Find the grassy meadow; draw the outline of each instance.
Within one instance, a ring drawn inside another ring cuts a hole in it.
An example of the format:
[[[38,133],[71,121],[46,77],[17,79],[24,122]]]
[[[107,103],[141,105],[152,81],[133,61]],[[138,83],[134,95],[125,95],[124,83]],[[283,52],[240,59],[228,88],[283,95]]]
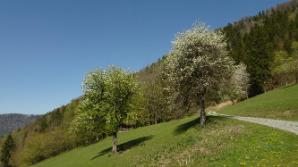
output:
[[[298,84],[286,87],[282,87],[265,93],[250,99],[241,102],[236,104],[227,106],[219,110],[218,112],[226,114],[245,116],[261,117],[268,118],[288,120],[298,120]]]
[[[276,166],[298,166],[298,136],[290,133],[259,125],[239,121],[221,117],[209,117],[207,126],[203,129],[199,127],[197,115],[183,119],[140,128],[119,133],[119,148],[120,152],[115,155],[110,153],[111,147],[111,138],[107,138],[95,144],[85,147],[81,147],[41,162],[32,167],[85,167],[104,166],[106,167],[119,166],[123,167],[128,166],[191,166]]]

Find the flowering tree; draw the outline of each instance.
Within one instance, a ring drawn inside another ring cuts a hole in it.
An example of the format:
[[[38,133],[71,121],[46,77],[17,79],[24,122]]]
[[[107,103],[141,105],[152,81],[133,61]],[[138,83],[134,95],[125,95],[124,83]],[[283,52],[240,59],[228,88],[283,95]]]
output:
[[[230,84],[230,92],[229,92],[231,99],[233,102],[238,99],[240,99],[246,97],[246,98],[248,97],[247,93],[249,84],[249,75],[246,70],[246,65],[245,65],[242,63],[238,64],[240,65],[235,66],[235,68],[231,77]]]
[[[174,42],[173,42],[171,55],[167,59],[167,67],[166,67],[168,75],[175,93],[176,98],[181,97],[186,101],[192,98],[196,100],[200,107],[200,125],[203,126],[206,120],[205,107],[205,97],[208,89],[212,89],[222,87],[223,83],[226,83],[231,76],[233,68],[233,61],[227,56],[225,36],[220,32],[216,32],[211,30],[202,23],[199,23],[194,25],[191,29],[182,33],[178,33]]]
[[[135,93],[137,89],[137,84],[132,74],[119,68],[111,67],[107,70],[99,70],[92,72],[87,75],[85,80],[83,84],[84,98],[82,102],[82,107],[78,114],[74,120],[72,128],[74,132],[79,133],[99,133],[103,131],[103,130],[112,135],[113,139],[112,144],[112,152],[117,152],[117,133],[121,124],[123,123],[128,114],[129,109],[132,102],[132,98]]]

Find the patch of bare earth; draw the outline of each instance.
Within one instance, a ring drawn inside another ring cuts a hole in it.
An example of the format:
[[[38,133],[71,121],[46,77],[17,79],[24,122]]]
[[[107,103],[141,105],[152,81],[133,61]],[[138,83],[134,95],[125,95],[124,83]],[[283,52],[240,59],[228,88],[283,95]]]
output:
[[[230,101],[226,101],[213,106],[207,108],[207,111],[217,111],[221,109],[226,106],[232,105],[233,103],[233,102],[229,100]]]

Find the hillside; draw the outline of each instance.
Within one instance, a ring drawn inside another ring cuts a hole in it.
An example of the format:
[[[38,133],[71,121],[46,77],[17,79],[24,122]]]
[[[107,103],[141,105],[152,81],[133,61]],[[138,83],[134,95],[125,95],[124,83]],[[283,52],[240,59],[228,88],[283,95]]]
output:
[[[13,138],[15,139],[16,145],[15,151],[12,154],[12,161],[14,165],[19,166],[26,164],[30,164],[38,162],[49,157],[54,156],[62,152],[69,150],[86,143],[82,143],[72,136],[69,136],[69,127],[74,117],[75,113],[78,109],[81,99],[81,97],[73,100],[69,103],[53,110],[52,111],[40,116],[36,121],[32,122],[26,126],[17,131],[13,131]],[[136,76],[139,81],[144,84],[151,82],[157,77],[160,66],[161,61],[152,64],[140,71],[136,73]],[[137,126],[141,126],[145,123],[143,123]],[[94,140],[89,143],[95,142]],[[1,140],[0,143],[1,146]]]
[[[276,7],[260,12],[256,16],[248,17],[228,25],[222,28],[223,31],[226,35],[229,43],[228,47],[230,50],[230,56],[237,62],[243,62],[247,65],[247,69],[250,75],[250,82],[249,95],[252,96],[262,93],[266,90],[268,90],[294,82],[298,80],[298,9],[298,0],[293,0],[288,2],[278,5]]]
[[[298,161],[297,153],[298,149],[297,141],[298,136],[270,128],[220,117],[213,117],[209,118],[208,125],[203,129],[199,127],[197,116],[193,116],[184,119],[136,129],[126,132],[119,133],[120,151],[117,155],[110,154],[111,146],[111,138],[107,138],[101,142],[85,147],[81,147],[53,158],[44,161],[32,167],[63,167],[70,166],[74,167],[103,166],[107,167],[111,166],[194,166],[259,166],[272,166],[276,165],[291,166],[297,165]]]
[[[16,114],[0,114],[0,137],[9,133],[10,133],[19,128],[21,128],[27,125],[33,123],[37,118],[38,120],[39,116],[30,115]]]
[[[248,70],[251,76],[251,86],[249,90],[251,96],[261,93],[265,90],[269,90],[295,81],[295,72],[291,71],[287,66],[298,54],[298,18],[297,1],[291,1],[275,8],[266,10],[255,16],[246,18],[222,28],[227,36],[229,44],[230,55],[237,62],[243,61],[248,66]],[[42,116],[33,123],[13,133],[13,137],[16,142],[16,148],[12,155],[12,161],[14,165],[19,166],[35,163],[85,144],[89,144],[103,138],[95,139],[87,143],[83,143],[73,136],[69,136],[69,126],[72,121],[80,103],[80,97],[65,105],[58,108]],[[163,107],[163,102],[164,96],[159,94],[160,87],[156,89],[155,88],[157,82],[161,88],[165,83],[158,83],[163,59],[163,58],[146,67],[135,74],[139,81],[146,86],[144,91],[147,102],[145,106],[141,106],[141,108],[152,108],[146,111],[141,121],[132,123],[133,126],[138,127],[163,122],[182,117],[181,111],[172,117],[163,118],[170,114]],[[246,106],[233,109],[225,108],[222,112],[232,113],[234,112],[238,114],[239,109],[243,109],[243,115],[247,114],[244,108],[248,108],[247,113],[253,113],[257,116],[297,120],[296,106],[292,100],[291,96],[285,96],[283,102],[279,95],[273,95],[271,99],[277,98],[284,104],[280,108],[276,107],[277,102],[273,101],[265,111],[260,100],[268,100],[267,98],[256,100],[252,99],[242,103],[252,103],[251,107]],[[82,148],[86,154],[85,161],[83,166],[106,160],[101,158],[89,162],[87,160],[91,155],[107,146],[99,143],[110,143],[108,138],[103,141],[90,147]],[[127,137],[120,135],[120,140],[123,142],[144,136],[137,128],[135,135],[134,132],[128,132]],[[258,126],[254,126],[246,123],[248,132],[256,132],[260,129],[266,131],[269,136],[275,133]],[[178,125],[180,121],[158,125],[151,127],[159,127],[163,125],[171,129]],[[240,123],[228,120],[218,123],[228,127]],[[213,99],[207,99],[207,104],[211,104],[222,100],[222,97],[213,97]],[[77,158],[71,154],[81,153],[79,148],[62,156],[69,155],[69,159]],[[128,161],[122,160],[118,163],[128,163],[132,158],[132,152],[128,157],[124,156]],[[44,165],[50,166],[58,160],[54,158]],[[262,140],[261,135],[255,137],[246,135],[254,140]],[[168,131],[167,136],[164,140],[171,140],[172,136]],[[258,102],[260,109],[256,110],[252,107]],[[156,113],[163,113],[162,118],[156,118]],[[205,162],[207,159],[197,159],[193,160]],[[224,139],[222,143],[228,143],[228,139]],[[151,134],[158,137],[157,131]],[[151,163],[150,154],[148,160],[143,160]],[[146,126],[145,131],[152,128]],[[198,138],[192,134],[190,138]],[[157,142],[153,136],[151,141]],[[111,165],[119,162],[111,161]],[[70,165],[65,163],[60,162],[66,166]],[[207,143],[214,147],[213,143]],[[218,155],[221,158],[226,155]],[[216,133],[215,128],[211,130]],[[162,135],[159,139],[165,138]],[[98,146],[99,150],[93,147]],[[271,114],[273,109],[275,114]],[[226,133],[232,135],[233,132]],[[282,132],[275,132],[277,133],[285,134]],[[256,153],[251,150],[251,154]],[[229,130],[222,129],[224,132]],[[156,150],[153,154],[160,151]],[[161,108],[155,108],[156,105]],[[290,139],[281,139],[285,141]],[[242,106],[241,102],[238,106]],[[140,138],[143,140],[148,138]],[[293,162],[290,158],[289,162]],[[237,150],[240,152],[244,150]]]
[[[248,90],[249,96],[254,96],[269,90],[298,81],[298,9],[298,0],[290,0],[292,1],[280,4],[274,7],[260,12],[254,16],[246,17],[238,21],[229,24],[217,30],[225,33],[228,43],[229,54],[234,59],[236,63],[242,62],[245,64],[250,75],[250,86]],[[140,71],[139,73],[141,81],[146,81],[154,79],[159,73],[163,61],[165,56],[156,62]]]
[[[298,120],[298,85],[292,85],[294,86],[283,87],[267,92],[263,94],[247,100],[241,102],[237,104],[225,107],[219,111],[221,113],[235,115],[248,116],[259,117],[279,119],[292,120]]]
[[[79,103],[79,99],[73,99],[70,103],[66,105],[56,109],[46,114],[42,115],[32,123],[27,125],[19,130],[13,132],[12,135],[15,143],[15,147],[12,156],[12,163],[16,166],[20,166],[26,162],[37,162],[41,160],[45,159],[45,156],[52,156],[57,154],[63,151],[68,150],[75,147],[75,140],[68,135],[68,129]]]

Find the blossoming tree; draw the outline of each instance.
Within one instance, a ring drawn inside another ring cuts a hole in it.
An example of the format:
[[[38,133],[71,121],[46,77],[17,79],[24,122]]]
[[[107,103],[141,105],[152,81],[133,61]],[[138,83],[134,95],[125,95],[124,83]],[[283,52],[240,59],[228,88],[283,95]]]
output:
[[[167,59],[167,68],[168,77],[172,84],[175,93],[174,97],[183,97],[183,99],[196,99],[196,101],[200,107],[200,125],[203,127],[206,121],[205,102],[206,95],[208,90],[218,88],[223,88],[231,77],[233,69],[233,61],[228,57],[226,48],[227,48],[224,36],[221,32],[211,30],[203,23],[196,24],[190,29],[184,32],[177,34],[172,46],[172,50],[170,55]]]

